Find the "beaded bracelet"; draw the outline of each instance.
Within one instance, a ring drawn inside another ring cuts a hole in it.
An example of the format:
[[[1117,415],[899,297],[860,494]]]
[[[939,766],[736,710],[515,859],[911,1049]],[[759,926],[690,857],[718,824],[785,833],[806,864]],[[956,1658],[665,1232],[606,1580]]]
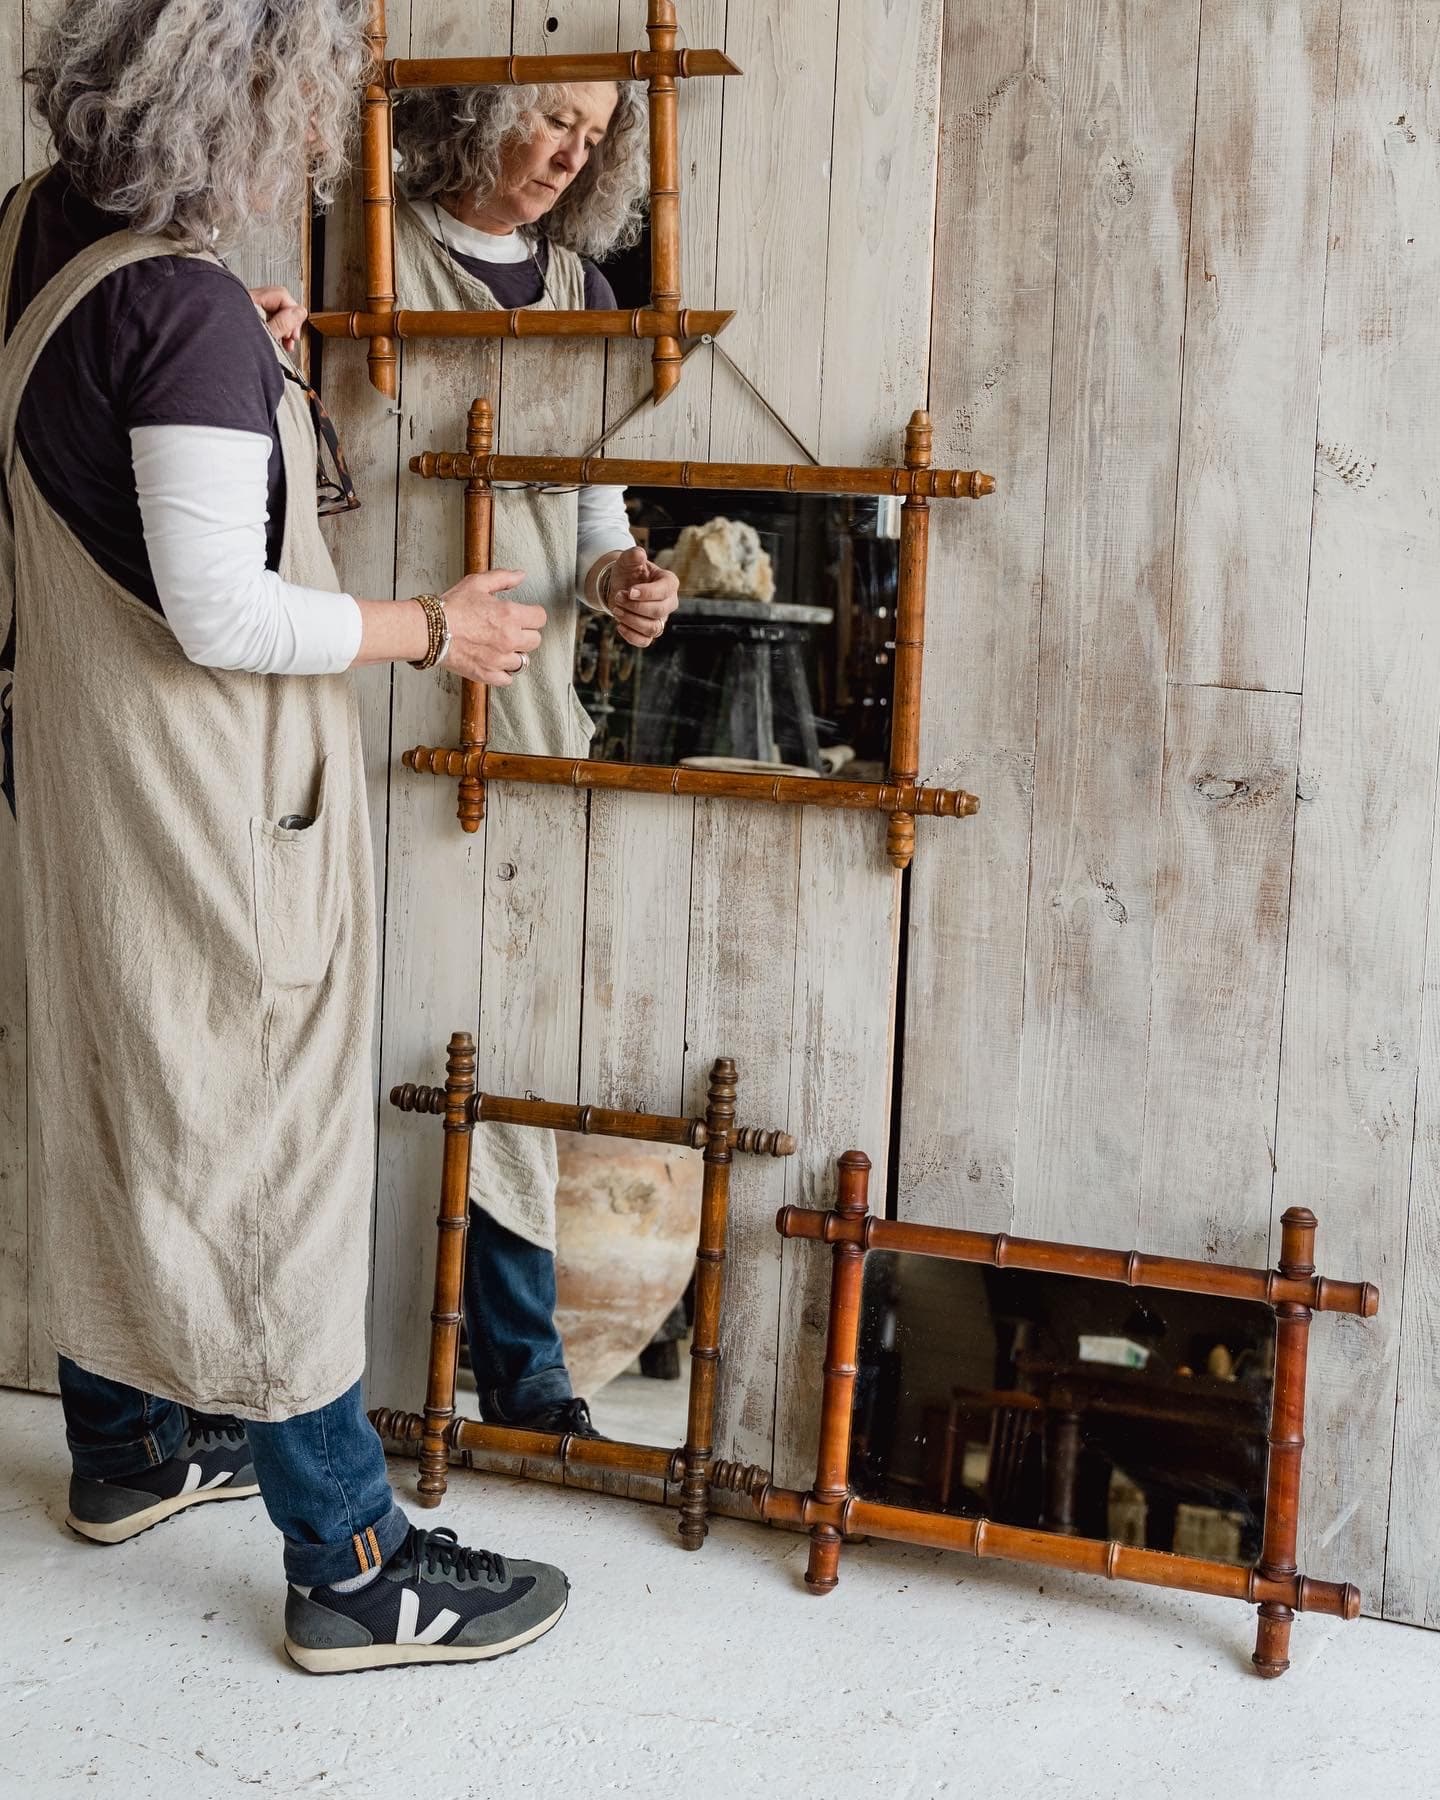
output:
[[[426,655],[421,659],[411,661],[411,667],[422,671],[430,669],[442,660],[449,648],[450,634],[443,601],[440,596],[433,594],[421,594],[414,597],[426,613],[428,636]]]

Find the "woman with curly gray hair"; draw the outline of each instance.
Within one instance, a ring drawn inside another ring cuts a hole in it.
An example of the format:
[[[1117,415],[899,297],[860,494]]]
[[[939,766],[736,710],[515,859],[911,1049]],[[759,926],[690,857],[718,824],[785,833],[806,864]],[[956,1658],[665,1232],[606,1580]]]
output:
[[[47,1320],[56,1348],[72,1474],[68,1523],[89,1540],[115,1545],[194,1505],[258,1492],[285,1540],[287,1651],[303,1667],[322,1671],[495,1656],[543,1633],[565,1609],[562,1573],[462,1548],[452,1533],[415,1531],[396,1506],[361,1398],[371,1179],[374,899],[363,766],[350,668],[400,658],[503,685],[539,646],[543,612],[500,597],[520,579],[505,570],[400,604],[340,594],[316,519],[317,436],[308,391],[276,341],[297,329],[299,310],[277,289],[255,302],[219,256],[251,217],[327,196],[341,173],[362,70],[365,0],[64,0],[27,73],[57,160],[8,195],[0,221],[0,292],[7,312],[0,358],[0,625],[13,600],[14,789],[20,842]]]
[[[402,202],[395,216],[396,283],[401,305],[431,310],[614,308],[615,295],[592,259],[637,242],[648,192],[648,116],[640,83],[441,88],[404,95],[395,108],[394,128]],[[477,1131],[472,1158],[466,1280],[467,1337],[482,1412],[486,1420],[581,1436],[597,1437],[586,1400],[575,1395],[556,1323],[555,1212],[558,1168],[554,1135],[491,1124]],[[657,639],[677,601],[677,578],[649,561],[631,537],[621,489],[595,485],[566,496],[501,491],[495,503],[495,559],[525,571],[524,597],[543,604],[549,622],[543,647],[525,681],[492,698],[488,739],[498,749],[571,758],[587,757],[593,728],[572,685],[577,606],[611,614],[622,637],[641,650]]]

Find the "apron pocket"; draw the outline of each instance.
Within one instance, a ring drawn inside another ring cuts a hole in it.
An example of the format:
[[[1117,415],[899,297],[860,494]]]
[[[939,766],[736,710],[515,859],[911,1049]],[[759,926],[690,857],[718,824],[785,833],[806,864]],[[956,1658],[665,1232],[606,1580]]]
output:
[[[341,923],[341,889],[335,847],[337,817],[333,758],[323,760],[314,815],[287,814],[276,820],[251,818],[256,940],[264,990],[306,988],[321,982],[328,970]]]

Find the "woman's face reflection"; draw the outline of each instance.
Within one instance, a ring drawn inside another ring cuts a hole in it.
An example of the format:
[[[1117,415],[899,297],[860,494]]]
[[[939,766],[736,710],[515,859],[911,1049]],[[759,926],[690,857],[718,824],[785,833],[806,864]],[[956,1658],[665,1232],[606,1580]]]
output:
[[[499,180],[487,197],[456,196],[446,202],[450,210],[465,223],[502,234],[536,222],[552,209],[564,192],[585,167],[593,148],[603,139],[618,103],[618,90],[613,83],[586,83],[567,86],[545,111],[528,115],[529,136],[518,133],[502,147]]]

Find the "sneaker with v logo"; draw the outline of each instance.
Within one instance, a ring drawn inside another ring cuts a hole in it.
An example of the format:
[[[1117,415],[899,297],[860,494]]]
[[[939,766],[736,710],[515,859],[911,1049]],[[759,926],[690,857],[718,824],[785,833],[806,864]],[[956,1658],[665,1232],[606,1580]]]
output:
[[[97,1542],[115,1545],[138,1535],[170,1517],[203,1502],[253,1496],[259,1492],[244,1426],[234,1418],[190,1413],[186,1438],[174,1457],[134,1474],[103,1480],[71,1475],[67,1524],[80,1535]]]
[[[418,1663],[477,1661],[505,1655],[545,1634],[561,1619],[568,1601],[568,1580],[559,1569],[543,1563],[521,1561],[461,1545],[453,1531],[411,1529],[399,1547],[363,1587],[290,1587],[285,1612],[287,1655],[311,1673],[334,1673]]]

